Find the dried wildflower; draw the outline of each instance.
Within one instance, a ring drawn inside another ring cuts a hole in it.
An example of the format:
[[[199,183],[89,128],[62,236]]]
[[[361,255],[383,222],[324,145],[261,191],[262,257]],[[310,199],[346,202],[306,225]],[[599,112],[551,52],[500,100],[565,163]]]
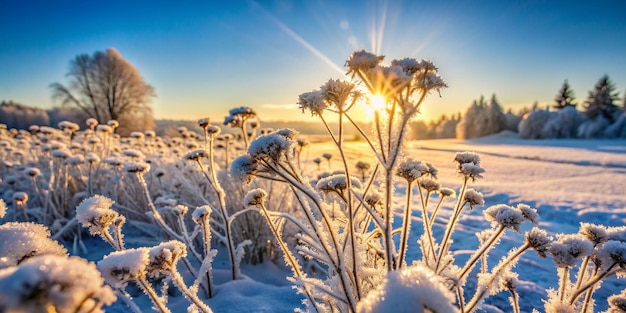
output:
[[[539,216],[536,209],[532,208],[529,206],[525,204],[518,204],[516,209],[520,210],[525,219],[536,225],[539,223]]]
[[[428,165],[424,162],[411,159],[406,159],[400,163],[396,169],[395,174],[405,179],[409,184],[426,174],[430,172]]]
[[[417,72],[422,70],[422,66],[420,62],[419,63],[416,59],[410,58],[404,58],[406,59],[397,60],[393,60],[390,65],[401,67],[406,74],[407,75],[412,75]]]
[[[245,184],[249,184],[258,170],[258,165],[257,161],[248,155],[242,155],[233,160],[231,165],[230,172],[231,177],[236,181],[240,182],[244,182]]]
[[[483,206],[484,204],[484,198],[483,194],[471,188],[468,188],[465,192],[463,201],[469,204],[470,205],[470,209],[473,210],[475,206]]]
[[[322,157],[328,160],[332,159],[332,154],[328,153],[324,153],[323,152]]]
[[[572,234],[564,235],[557,235],[557,241],[552,243],[549,249],[549,251],[552,255],[555,262],[558,267],[564,267],[571,268],[576,265],[576,261],[580,258],[588,256],[592,254],[594,249],[593,243],[583,236],[579,234]]]
[[[149,163],[141,162],[130,162],[132,163],[127,163],[124,167],[124,171],[131,173],[142,174],[148,172],[150,169],[150,165]]]
[[[114,129],[115,129],[119,127],[119,122],[116,120],[109,120],[108,122],[107,120],[107,125]]]
[[[502,274],[501,280],[500,280],[502,288],[512,292],[517,288],[519,282],[517,273],[509,271],[507,271]]]
[[[308,92],[300,94],[299,97],[298,104],[303,113],[307,110],[311,111],[311,115],[313,116],[317,115],[321,115],[326,108],[327,108],[327,104],[324,100],[324,95],[319,89],[314,91]]]
[[[264,204],[265,200],[267,196],[267,192],[264,190],[259,188],[255,188],[257,189],[250,190],[246,195],[243,202],[245,207],[256,207]]]
[[[72,156],[72,154],[69,150],[63,149],[55,149],[57,150],[52,150],[51,155],[52,157],[62,159],[66,159]]]
[[[192,219],[196,224],[200,224],[212,213],[212,209],[209,205],[204,205],[204,206],[197,207],[192,213]]]
[[[495,225],[500,225],[506,228],[512,229],[519,232],[521,224],[525,219],[521,211],[517,209],[507,205],[503,204],[498,204],[485,209],[484,213],[485,219]]]
[[[146,156],[140,150],[134,149],[125,149],[124,151],[123,149],[123,154],[128,157],[135,158],[143,158]],[[143,134],[142,135],[143,137]]]
[[[456,191],[453,189],[445,187],[441,187],[438,191],[439,194],[443,197],[449,197],[453,198],[456,197]]]
[[[29,198],[27,193],[23,192],[16,192],[14,193],[13,194],[13,200],[17,205],[21,206],[25,205]]]
[[[71,165],[75,165],[73,166],[79,165],[85,163],[85,159],[83,155],[82,154],[78,154],[65,159],[64,164]]]
[[[607,267],[612,266],[610,265],[615,264],[621,268],[626,270],[626,243],[618,241],[613,240],[609,240],[601,245],[598,250],[598,256],[599,262],[602,266]]]
[[[327,83],[323,85],[320,89],[323,95],[324,100],[328,103],[332,103],[338,110],[342,110],[348,99],[351,95],[356,96],[353,92],[355,85],[351,83],[345,81],[337,80],[330,79]]]
[[[346,65],[349,69],[347,73],[353,75],[360,71],[367,71],[375,67],[384,60],[384,56],[378,56],[374,54],[361,50],[352,53],[348,60],[346,61]]]
[[[33,167],[28,167],[24,170],[24,174],[25,174],[30,177],[33,178],[38,176],[41,175],[41,171],[37,168]]]
[[[526,239],[526,243],[539,254],[543,258],[547,257],[546,253],[548,250],[553,240],[553,238],[547,234],[545,230],[540,229],[536,227],[534,227],[525,234]]]
[[[347,189],[347,179],[345,174],[335,174],[322,178],[318,181],[316,185],[316,189],[321,192],[326,194],[332,192],[342,193],[343,191]],[[355,177],[351,177],[351,182],[352,187],[356,188],[360,188],[361,184],[359,180]]]
[[[91,235],[101,235],[111,225],[118,219],[119,215],[117,212],[111,209],[114,202],[109,198],[99,195],[95,195],[84,200],[76,207],[76,218],[81,225],[89,230]]]
[[[255,159],[269,159],[277,162],[282,156],[293,152],[292,146],[294,142],[275,132],[269,134],[258,137],[252,142],[248,148],[248,154]]]
[[[87,118],[85,122],[88,127],[92,129],[97,125],[98,125],[98,121],[94,118]]]
[[[206,117],[198,120],[197,122],[200,128],[206,129],[210,124],[210,119],[207,117]]]
[[[380,193],[371,191],[367,193],[364,199],[365,202],[372,207],[376,207],[378,205],[382,204],[382,197]]]
[[[370,169],[370,164],[362,161],[358,161],[356,164],[356,168],[360,170],[365,171]]]
[[[460,165],[460,168],[457,173],[468,178],[471,178],[473,182],[474,181],[479,178],[483,178],[484,177],[480,175],[486,171],[479,165],[471,163],[464,163]]]
[[[157,246],[150,248],[149,253],[149,262],[146,268],[147,275],[155,277],[162,273],[170,273],[176,270],[176,265],[180,259],[187,255],[186,245],[180,241],[174,240],[162,243]]]
[[[414,80],[418,89],[421,89],[427,92],[431,90],[435,90],[439,91],[444,88],[448,87],[444,80],[434,71],[429,71],[425,72],[418,72],[415,76]]]
[[[480,164],[480,159],[479,155],[474,152],[459,152],[455,154],[454,161],[457,162],[459,167],[463,164],[469,163],[476,164],[476,165]]]
[[[107,125],[104,125],[100,124],[102,125],[97,125],[96,130],[98,132],[104,133],[107,134],[112,134],[113,132],[113,128],[111,126]]]
[[[119,288],[124,288],[129,281],[133,279],[146,277],[146,268],[150,261],[150,249],[143,247],[142,248],[128,249],[120,251],[116,251],[109,254],[97,263],[97,267],[105,281],[109,284]]]
[[[208,158],[209,156],[207,151],[203,149],[197,149],[187,153],[183,158],[185,160],[198,161],[199,159]]]
[[[419,182],[420,187],[424,189],[428,192],[434,192],[440,189],[441,185],[435,180],[430,178],[422,178]]]
[[[607,232],[607,228],[605,226],[582,222],[579,233],[586,237],[588,239],[596,246],[609,240],[609,236]]]
[[[134,138],[138,140],[143,140],[145,136],[144,135],[143,133],[136,131],[130,133],[130,137]]]

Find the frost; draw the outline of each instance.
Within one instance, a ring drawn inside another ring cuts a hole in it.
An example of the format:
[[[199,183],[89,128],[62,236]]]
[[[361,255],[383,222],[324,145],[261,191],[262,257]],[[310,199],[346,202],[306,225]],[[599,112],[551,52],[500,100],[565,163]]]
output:
[[[438,276],[430,269],[421,265],[417,265],[406,268],[402,270],[389,272],[380,284],[358,303],[357,308],[357,312],[361,313],[378,312],[395,312],[399,313],[406,312],[413,312],[417,313],[430,312],[446,313],[449,312],[457,312],[457,310],[452,304],[455,300],[454,296],[445,285],[442,277]]]
[[[0,272],[0,311],[5,312],[105,312],[100,308],[104,305],[110,305],[115,301],[116,297],[110,287],[103,285],[103,279],[94,265],[81,258],[50,255],[33,257],[18,266]]]
[[[574,234],[564,235],[562,234],[557,236],[557,241],[552,243],[549,249],[549,251],[553,258],[557,266],[570,268],[574,266],[579,258],[585,257],[591,255],[593,252],[593,243],[580,234]]]
[[[96,195],[86,199],[81,202],[76,209],[76,218],[84,227],[88,228],[92,235],[99,235],[111,225],[113,224],[115,220],[119,217],[118,213],[111,209],[113,202],[111,199],[100,195]]]
[[[463,200],[469,204],[471,209],[473,210],[475,206],[482,206],[486,203],[484,203],[484,198],[483,194],[471,188],[469,188],[465,191],[464,195],[464,199]]]
[[[137,248],[135,249],[130,249],[112,252],[97,263],[97,267],[106,282],[118,288],[122,288],[127,284],[129,280],[139,277],[144,277],[146,274],[146,268],[150,261],[150,250],[147,248]]]
[[[235,181],[244,183],[248,184],[252,181],[254,174],[256,174],[258,167],[257,161],[248,155],[245,154],[238,157],[232,162],[230,170],[230,175]]]
[[[485,218],[493,224],[500,225],[503,227],[515,230],[515,231],[519,232],[521,223],[525,220],[524,216],[521,211],[515,208],[502,204],[498,204],[485,209],[484,214]]]
[[[35,256],[44,255],[50,255],[67,256],[67,250],[57,242],[50,238],[50,230],[41,224],[29,223],[8,222],[0,226],[0,269],[18,265],[26,260]]]

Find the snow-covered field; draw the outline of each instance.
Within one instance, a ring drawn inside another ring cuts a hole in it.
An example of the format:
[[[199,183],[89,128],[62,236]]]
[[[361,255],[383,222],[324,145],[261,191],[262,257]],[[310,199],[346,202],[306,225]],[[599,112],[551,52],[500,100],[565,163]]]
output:
[[[475,184],[475,188],[485,195],[485,207],[500,203],[510,204],[525,203],[537,208],[541,218],[540,227],[552,233],[577,233],[580,221],[615,226],[626,225],[626,140],[555,140],[533,141],[517,139],[514,135],[504,133],[486,138],[464,141],[450,139],[406,142],[404,155],[433,163],[439,170],[439,180],[442,185],[458,189],[461,181],[456,175],[452,161],[455,151],[475,151],[481,156],[482,164],[486,171],[484,178]],[[291,273],[280,265],[280,258],[275,264],[266,262],[260,265],[244,265],[242,270],[247,279],[230,281],[226,251],[222,247],[214,264],[218,292],[214,298],[207,301],[215,312],[292,312],[294,307],[299,306],[300,298],[285,279]],[[516,267],[521,282],[518,288],[522,312],[530,312],[534,307],[542,311],[547,288],[557,288],[558,279],[555,266],[550,257],[543,259],[533,252],[527,252]],[[455,242],[454,251],[458,262],[463,262],[478,244],[475,233],[489,226],[482,214],[483,206],[463,216],[453,238]],[[606,281],[595,295],[597,312],[605,310],[607,297],[626,288],[626,280],[613,278]],[[511,248],[522,244],[523,236],[509,231],[492,253],[489,264],[494,264]],[[509,312],[511,308],[505,294],[488,299],[484,310],[491,312]],[[368,147],[363,142],[352,142],[347,145],[348,156],[355,160],[369,161]],[[420,214],[415,213],[413,237],[410,241],[408,260],[416,259],[420,254],[415,242],[421,231]],[[312,144],[304,153],[309,161],[325,152],[334,152],[331,142]],[[441,238],[444,224],[440,219],[435,226],[435,236]],[[113,312],[125,312],[127,308],[119,304],[107,310]],[[132,239],[136,245],[146,244],[146,239],[139,236]],[[179,294],[173,301],[182,301],[178,310],[183,311],[186,305]],[[146,311],[151,303],[146,299],[139,299]],[[447,219],[451,208],[447,207],[440,217]],[[398,193],[398,202],[403,196]],[[111,249],[102,245],[103,250]],[[135,295],[142,296],[138,290]]]

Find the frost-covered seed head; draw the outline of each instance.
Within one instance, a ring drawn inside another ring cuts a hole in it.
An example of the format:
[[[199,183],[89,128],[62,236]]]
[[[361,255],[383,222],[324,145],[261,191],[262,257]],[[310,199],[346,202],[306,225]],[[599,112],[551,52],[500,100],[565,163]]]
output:
[[[85,312],[87,308],[89,312],[99,313],[104,312],[100,307],[112,304],[117,298],[110,287],[103,284],[104,280],[94,264],[78,257],[71,257],[47,255],[34,257],[16,267],[0,272],[0,312]]]
[[[323,152],[322,157],[328,160],[332,159],[332,154],[328,153],[324,153]]]
[[[382,197],[380,193],[372,191],[371,191],[367,193],[364,199],[365,202],[372,207],[376,207],[378,205],[382,204]]]
[[[119,127],[119,122],[116,120],[109,120],[108,122],[107,120],[107,126],[108,124],[111,128],[115,129]]]
[[[140,150],[134,149],[125,149],[124,151],[123,149],[123,154],[128,157],[135,158],[143,158],[146,156]],[[141,134],[142,136],[144,135],[142,134]]]
[[[326,101],[325,103],[323,93],[319,90],[314,90],[316,91],[306,92],[299,95],[298,104],[303,113],[307,110],[310,111],[312,116],[321,115],[327,107]]]
[[[404,178],[408,183],[411,183],[429,172],[429,168],[427,164],[421,161],[410,159],[406,159],[400,163],[396,169],[395,174],[400,177]]]
[[[525,219],[520,210],[504,204],[499,204],[487,208],[484,212],[484,215],[487,220],[488,221],[495,225],[500,225],[506,228],[512,229],[519,232],[521,224]]]
[[[76,207],[76,217],[78,221],[83,227],[88,228],[92,235],[100,235],[103,231],[107,231],[107,228],[112,225],[119,215],[117,212],[111,209],[114,202],[109,198],[99,195],[95,195],[84,200]]]
[[[150,164],[145,162],[130,162],[132,163],[128,163],[123,167],[126,172],[138,174],[143,174],[149,171],[150,169]]]
[[[611,240],[615,240],[623,242],[626,242],[626,226],[620,226],[618,227],[610,227],[607,229],[608,239]]]
[[[185,160],[197,161],[204,158],[208,158],[209,156],[208,152],[206,150],[202,149],[195,149],[197,150],[193,150],[187,153],[183,158]]]
[[[86,158],[86,161],[92,164],[94,164],[100,162],[100,158],[95,153],[91,152],[87,154],[85,160]]]
[[[252,158],[260,160],[267,160],[278,161],[282,156],[293,152],[292,149],[293,142],[285,137],[275,132],[257,138],[251,143],[248,149],[248,153]]]
[[[88,118],[85,123],[86,123],[87,126],[91,128],[96,127],[94,126],[98,125],[98,121],[94,118]]]
[[[601,245],[598,250],[598,256],[601,265],[607,267],[615,264],[621,268],[626,270],[626,243],[618,241],[610,240]]]
[[[258,170],[258,165],[257,161],[248,155],[241,155],[232,162],[230,170],[230,174],[233,179],[238,182],[242,182],[246,184],[249,184]]]
[[[13,201],[18,205],[22,206],[26,204],[29,198],[27,193],[23,192],[16,192],[14,193],[13,194]]]
[[[212,208],[208,205],[204,205],[204,206],[197,207],[192,213],[192,217],[193,221],[197,224],[201,224],[204,220],[208,218],[212,212]]]
[[[345,174],[335,174],[322,178],[317,182],[316,187],[317,190],[325,194],[333,192],[341,193],[347,189],[347,179]],[[351,184],[353,188],[360,188],[361,184],[359,180],[355,177],[351,177]]]
[[[210,124],[210,120],[207,116],[206,118],[202,118],[197,121],[198,124],[200,128],[206,129]]]
[[[340,111],[346,103],[349,97],[354,89],[355,85],[349,82],[344,81],[340,80],[336,80],[330,79],[327,83],[323,85],[320,89],[323,95],[325,101],[333,104]]]
[[[356,168],[362,171],[365,171],[370,169],[370,164],[362,161],[358,161],[356,164]]]
[[[519,280],[518,279],[518,274],[514,272],[508,271],[506,271],[501,278],[501,283],[503,288],[512,292],[517,288]]]
[[[50,232],[47,227],[40,224],[26,222],[22,223],[14,222],[8,222],[0,226],[0,269],[15,266],[28,259],[40,255],[52,255],[67,256],[67,250],[56,241],[50,238]]]
[[[454,161],[457,162],[459,167],[463,164],[471,163],[472,164],[479,165],[480,163],[480,159],[479,155],[474,152],[459,152],[455,154]]]
[[[347,74],[355,74],[359,71],[367,71],[377,66],[384,60],[384,56],[378,56],[372,53],[362,50],[353,52],[346,62],[346,65],[349,69]]]
[[[518,204],[516,209],[520,210],[525,219],[532,223],[536,225],[539,223],[539,216],[536,209],[532,208],[529,206],[525,204]]]
[[[453,189],[445,187],[441,187],[438,191],[439,194],[443,197],[449,197],[453,198],[456,197],[456,191]]]
[[[171,272],[176,270],[176,265],[180,259],[187,255],[186,245],[180,241],[174,240],[162,243],[157,246],[153,247],[149,250],[149,263],[146,268],[146,270],[150,276],[157,276],[161,273],[166,272]]]
[[[486,171],[479,165],[471,163],[464,163],[460,165],[460,169],[458,170],[458,174],[463,176],[467,178],[471,178],[473,182],[474,181],[484,176],[480,175]]]
[[[96,130],[98,132],[104,133],[105,134],[109,134],[113,133],[113,128],[111,126],[107,125],[97,125]]]
[[[112,252],[97,263],[97,269],[101,272],[104,279],[107,283],[119,288],[123,288],[130,280],[146,276],[146,268],[150,261],[150,249],[143,247],[142,248],[128,249],[125,250]]]
[[[593,243],[583,236],[579,234],[572,234],[564,235],[557,235],[557,241],[552,243],[549,249],[549,251],[552,255],[555,262],[558,267],[563,267],[572,268],[576,263],[578,259],[592,254],[594,250]]]
[[[525,234],[526,239],[526,243],[539,254],[543,258],[547,257],[547,253],[549,248],[552,243],[553,239],[552,237],[548,235],[546,231],[538,228],[534,227]]]
[[[41,175],[41,171],[37,168],[33,167],[27,167],[24,171],[25,174],[30,177],[33,178],[38,176]]]
[[[243,202],[245,207],[258,207],[264,205],[265,200],[267,196],[267,192],[264,190],[259,188],[255,188],[257,189],[250,190],[246,195]]]
[[[423,178],[419,180],[419,186],[429,192],[434,192],[440,189],[441,185],[435,180],[430,178]]]
[[[207,128],[207,133],[213,136],[216,136],[220,134],[221,132],[221,128],[216,125],[209,125]]]
[[[473,210],[475,206],[483,206],[484,204],[484,198],[483,194],[471,188],[468,188],[465,192],[463,201],[469,204],[471,209]]]
[[[589,240],[594,243],[594,247],[609,240],[609,236],[607,232],[607,228],[605,226],[582,222],[579,233],[586,237]]]

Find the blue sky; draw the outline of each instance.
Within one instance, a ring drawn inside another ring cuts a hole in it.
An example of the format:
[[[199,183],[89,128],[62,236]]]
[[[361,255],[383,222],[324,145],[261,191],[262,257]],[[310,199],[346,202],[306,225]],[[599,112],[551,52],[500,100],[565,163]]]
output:
[[[462,111],[482,94],[489,98],[494,92],[503,106],[517,108],[535,102],[546,103],[551,102],[564,80],[568,79],[578,101],[582,102],[601,76],[608,73],[622,97],[626,86],[626,1],[388,1],[374,0],[352,1],[312,0],[237,1],[18,1],[0,0],[0,98],[46,108],[53,106],[49,84],[64,81],[69,61],[79,54],[114,48],[138,68],[147,82],[154,86],[157,94],[153,106],[156,118],[195,119],[207,116],[220,121],[231,107],[246,105],[255,108],[265,120],[305,119],[295,105],[299,94],[317,88],[330,78],[341,78],[344,62],[353,50],[365,49],[386,55],[388,59],[410,57],[433,60],[450,87],[442,92],[442,98],[434,94],[422,109],[425,119]]]

